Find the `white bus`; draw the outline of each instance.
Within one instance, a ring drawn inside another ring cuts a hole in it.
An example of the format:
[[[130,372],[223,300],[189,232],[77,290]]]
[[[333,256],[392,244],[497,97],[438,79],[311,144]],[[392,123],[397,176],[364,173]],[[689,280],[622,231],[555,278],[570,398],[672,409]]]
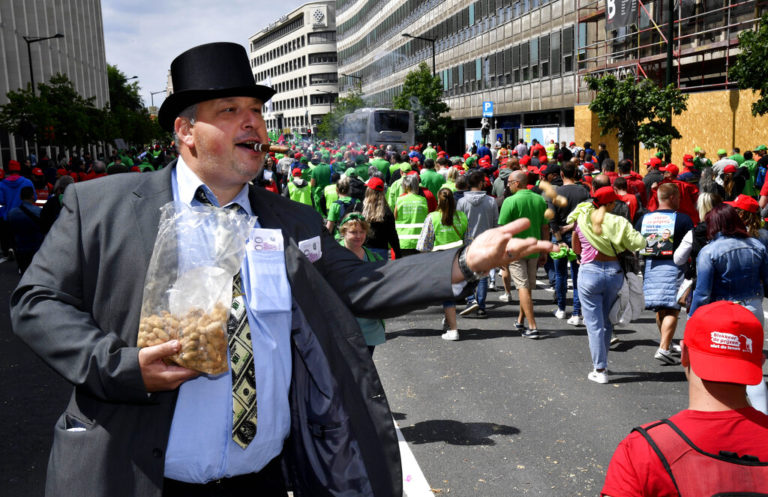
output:
[[[353,142],[375,146],[384,145],[392,145],[395,150],[407,150],[409,146],[413,145],[415,140],[415,133],[413,112],[405,110],[397,110],[378,108],[362,108],[344,117],[341,129],[341,138],[345,143]]]

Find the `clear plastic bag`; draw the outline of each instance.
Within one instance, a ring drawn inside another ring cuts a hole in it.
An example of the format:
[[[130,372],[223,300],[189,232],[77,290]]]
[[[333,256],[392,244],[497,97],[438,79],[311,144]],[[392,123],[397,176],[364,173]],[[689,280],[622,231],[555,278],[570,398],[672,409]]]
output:
[[[168,358],[170,362],[208,374],[217,374],[227,371],[227,322],[232,301],[232,277],[240,270],[245,252],[245,243],[254,221],[232,210],[207,206],[192,207],[179,203],[170,202],[162,207],[158,233],[145,282],[137,343],[138,347],[150,346],[176,339],[180,341],[182,348],[179,353]]]

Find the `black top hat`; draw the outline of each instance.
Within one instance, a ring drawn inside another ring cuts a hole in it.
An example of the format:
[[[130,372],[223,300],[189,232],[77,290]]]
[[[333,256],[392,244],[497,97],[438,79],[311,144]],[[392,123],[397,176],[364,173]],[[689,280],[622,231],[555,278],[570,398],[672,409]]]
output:
[[[188,50],[175,58],[171,64],[171,75],[174,92],[165,99],[158,113],[158,121],[162,128],[173,132],[175,120],[179,113],[189,106],[201,102],[218,98],[238,96],[256,97],[265,103],[277,92],[270,87],[255,84],[248,57],[244,47],[236,43],[218,42],[198,46]]]

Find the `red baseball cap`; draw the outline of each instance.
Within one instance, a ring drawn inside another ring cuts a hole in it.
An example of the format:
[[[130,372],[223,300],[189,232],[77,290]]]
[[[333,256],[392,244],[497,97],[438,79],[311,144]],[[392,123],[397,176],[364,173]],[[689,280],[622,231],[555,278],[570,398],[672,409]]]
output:
[[[384,190],[384,183],[382,179],[377,177],[373,177],[369,179],[367,183],[367,187],[371,189],[376,191],[383,192]]]
[[[19,172],[21,171],[21,167],[19,162],[15,160],[10,160],[8,164],[8,171],[11,172]]]
[[[620,199],[619,198],[611,186],[604,186],[595,191],[593,195],[593,202],[597,207],[605,205]]]
[[[530,163],[531,159],[532,158],[528,155],[524,155],[523,157],[519,159],[519,164],[522,166],[526,166]]]
[[[679,173],[679,169],[676,165],[672,164],[668,164],[666,167],[662,167],[661,166],[660,171],[666,172],[670,172],[673,176],[677,176]]]
[[[645,165],[653,167],[657,167],[661,165],[662,162],[660,158],[654,156],[649,159],[645,164]]]
[[[685,330],[683,343],[688,352],[691,367],[698,377],[708,381],[753,385],[759,384],[763,377],[762,362],[763,329],[758,319],[745,307],[730,301],[718,301],[698,308],[688,320]]]
[[[732,164],[729,164],[725,166],[723,170],[724,173],[736,173],[737,171],[737,167]]]
[[[733,206],[738,209],[739,209],[753,213],[757,213],[759,209],[759,205],[758,201],[751,197],[743,194],[739,194],[733,201],[727,201],[723,203]]]
[[[59,168],[58,170],[57,168],[57,175],[60,176],[64,176],[68,175],[68,171],[67,170],[63,168]]]
[[[32,169],[32,174],[36,176],[43,176],[44,174],[41,168],[40,168],[37,167]]]
[[[302,175],[302,170],[299,168],[294,168],[292,171],[292,176],[294,177],[298,177]]]

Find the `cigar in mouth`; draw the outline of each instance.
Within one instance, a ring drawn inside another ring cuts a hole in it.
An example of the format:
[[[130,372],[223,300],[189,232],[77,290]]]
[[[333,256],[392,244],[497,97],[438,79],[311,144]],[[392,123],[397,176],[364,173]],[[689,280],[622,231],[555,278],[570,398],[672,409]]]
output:
[[[288,152],[289,148],[290,147],[284,146],[266,144],[258,143],[254,145],[254,150],[257,152],[265,152],[284,153]]]

